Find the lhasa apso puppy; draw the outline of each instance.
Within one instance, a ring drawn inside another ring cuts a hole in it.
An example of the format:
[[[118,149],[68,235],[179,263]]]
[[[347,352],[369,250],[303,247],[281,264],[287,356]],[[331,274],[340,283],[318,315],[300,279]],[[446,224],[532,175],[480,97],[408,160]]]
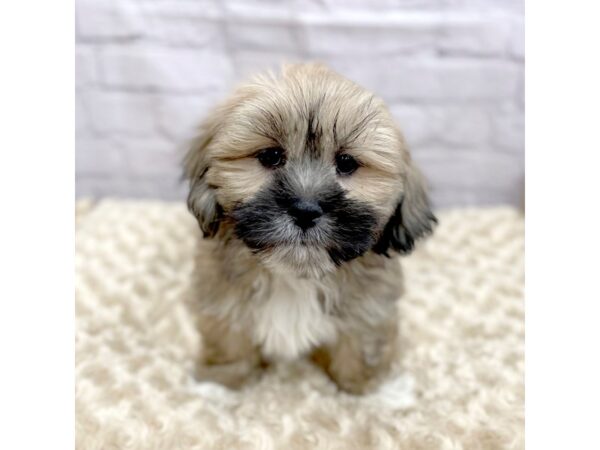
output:
[[[394,252],[409,253],[417,239],[430,233],[436,220],[431,211],[423,179],[410,157],[402,135],[380,98],[318,63],[285,66],[280,75],[262,75],[239,87],[230,97],[207,117],[185,160],[185,172],[190,184],[188,204],[209,244],[199,257],[197,271],[200,294],[197,303],[203,340],[202,358],[197,376],[236,387],[271,359],[290,359],[309,354],[344,391],[361,394],[372,387],[388,369],[394,353],[398,322],[396,304],[402,292],[402,271]]]

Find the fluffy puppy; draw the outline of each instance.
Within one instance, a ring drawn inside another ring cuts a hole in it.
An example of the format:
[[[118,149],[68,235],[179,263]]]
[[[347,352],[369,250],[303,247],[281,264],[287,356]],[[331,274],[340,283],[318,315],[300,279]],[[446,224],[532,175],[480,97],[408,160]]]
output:
[[[185,172],[190,184],[188,204],[209,244],[198,258],[197,276],[200,295],[197,302],[204,347],[198,370],[198,378],[214,380],[236,388],[266,362],[276,358],[290,359],[309,354],[343,390],[361,394],[371,387],[389,367],[397,332],[396,303],[402,291],[402,276],[398,258],[392,257],[394,252],[409,253],[417,239],[430,233],[436,220],[431,211],[423,179],[410,157],[401,134],[381,99],[322,65],[302,64],[284,67],[280,75],[263,75],[241,86],[207,118],[185,159]]]

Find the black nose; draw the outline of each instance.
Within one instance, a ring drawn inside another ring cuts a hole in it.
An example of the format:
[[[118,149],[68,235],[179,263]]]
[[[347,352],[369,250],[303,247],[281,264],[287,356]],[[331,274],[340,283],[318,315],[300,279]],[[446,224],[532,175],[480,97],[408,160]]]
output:
[[[289,209],[288,212],[293,217],[296,224],[297,225],[304,230],[308,229],[315,225],[317,219],[323,214],[323,210],[316,201],[300,199],[295,201]]]

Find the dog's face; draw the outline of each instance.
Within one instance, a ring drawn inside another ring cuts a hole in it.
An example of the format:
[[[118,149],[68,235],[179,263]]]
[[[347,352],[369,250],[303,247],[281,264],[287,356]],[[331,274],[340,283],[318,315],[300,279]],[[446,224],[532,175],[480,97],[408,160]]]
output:
[[[390,247],[401,252],[412,250],[413,240],[430,231],[435,218],[431,214],[421,177],[413,166],[401,136],[382,101],[372,94],[324,67],[315,65],[297,65],[285,68],[281,76],[260,78],[239,88],[230,99],[214,112],[203,125],[201,133],[186,157],[186,174],[190,180],[189,208],[198,219],[205,236],[225,235],[223,229],[229,229],[255,253],[263,263],[274,270],[291,270],[301,276],[319,276],[371,250],[385,254]]]

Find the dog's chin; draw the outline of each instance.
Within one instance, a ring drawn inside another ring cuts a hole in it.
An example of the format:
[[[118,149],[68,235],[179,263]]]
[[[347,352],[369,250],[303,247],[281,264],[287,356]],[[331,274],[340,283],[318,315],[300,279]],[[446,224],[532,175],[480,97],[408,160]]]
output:
[[[302,245],[279,245],[279,246],[264,250],[259,253],[259,257],[264,265],[272,272],[285,275],[292,275],[301,278],[319,279],[334,271],[336,267],[326,250],[318,247]]]

